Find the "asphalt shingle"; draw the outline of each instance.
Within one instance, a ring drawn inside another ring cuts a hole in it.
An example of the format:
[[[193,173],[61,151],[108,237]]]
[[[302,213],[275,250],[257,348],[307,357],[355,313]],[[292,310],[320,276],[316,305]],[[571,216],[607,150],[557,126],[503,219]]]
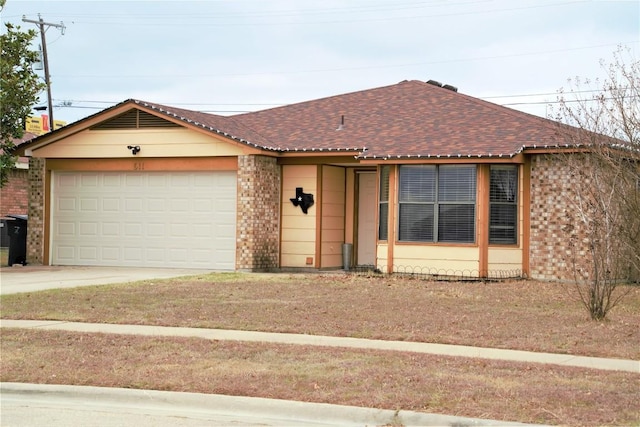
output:
[[[118,108],[125,104],[132,104],[229,138],[252,147],[274,152],[309,152],[313,151],[349,153],[364,159],[391,159],[449,157],[511,157],[530,147],[559,147],[565,145],[559,123],[478,99],[438,85],[415,80],[410,80],[387,86],[365,90],[248,113],[225,116],[189,110],[137,100],[128,100],[111,108]],[[71,125],[78,125],[89,118]]]
[[[228,117],[179,110],[186,118],[194,117],[201,122],[226,131],[260,147],[286,151],[337,150],[360,151],[363,158],[445,157],[514,156],[525,147],[542,146],[557,146],[559,138],[557,123],[552,121],[480,100],[433,84],[413,80],[378,88],[356,92]]]

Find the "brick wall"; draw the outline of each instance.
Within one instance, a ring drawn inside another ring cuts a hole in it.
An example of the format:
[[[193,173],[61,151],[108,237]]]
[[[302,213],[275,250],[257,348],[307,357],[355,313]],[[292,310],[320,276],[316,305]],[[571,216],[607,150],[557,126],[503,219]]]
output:
[[[45,160],[38,158],[31,158],[29,164],[29,177],[28,222],[27,245],[27,262],[30,264],[43,264],[44,258],[44,225],[45,181]]]
[[[0,190],[0,216],[3,217],[10,214],[27,215],[28,211],[28,169],[14,169],[8,172],[8,181]]]
[[[279,230],[281,174],[280,169],[275,158],[263,156],[247,155],[238,157],[237,235],[236,250],[236,266],[238,270],[247,270],[252,271],[273,269],[279,267]]]
[[[545,155],[534,155],[531,162],[531,225],[530,248],[530,276],[535,279],[550,280],[571,280],[573,276],[570,270],[571,258],[571,236],[577,232],[573,227],[577,224],[570,224],[568,218],[570,207],[568,201],[575,197],[571,185],[580,185],[571,179],[568,167],[555,156]]]

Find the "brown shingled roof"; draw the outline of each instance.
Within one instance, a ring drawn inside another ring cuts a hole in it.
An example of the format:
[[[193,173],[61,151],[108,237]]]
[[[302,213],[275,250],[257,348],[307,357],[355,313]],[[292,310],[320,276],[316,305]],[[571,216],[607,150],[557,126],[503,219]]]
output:
[[[233,116],[238,122],[259,132],[282,150],[366,148],[362,158],[371,158],[449,156],[512,156],[518,153],[526,146],[556,146],[558,141],[557,124],[552,121],[480,100],[451,90],[420,81],[404,81],[398,84],[310,101],[266,110]]]
[[[539,147],[559,147],[565,145],[556,122],[480,100],[434,84],[413,80],[388,86],[339,95],[255,112],[226,116],[199,112],[136,100],[128,100],[109,109],[117,108],[129,103],[159,113],[262,150],[281,152],[309,152],[314,151],[352,153],[363,159],[453,157],[509,157],[520,153],[524,148]],[[86,118],[70,126],[74,126],[90,118]]]

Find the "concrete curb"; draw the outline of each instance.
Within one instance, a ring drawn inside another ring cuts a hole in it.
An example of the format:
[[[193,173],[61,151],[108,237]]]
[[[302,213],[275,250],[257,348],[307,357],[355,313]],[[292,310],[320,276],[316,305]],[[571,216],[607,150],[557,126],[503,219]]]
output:
[[[392,341],[297,334],[257,332],[248,331],[190,328],[137,325],[129,325],[50,321],[0,319],[0,327],[32,328],[81,332],[92,332],[152,336],[170,336],[193,337],[214,340],[224,340],[333,347],[386,350],[433,354],[456,357],[465,357],[511,361],[525,363],[538,363],[603,370],[611,370],[640,373],[640,360],[612,359],[564,354],[542,353],[513,350],[453,345],[397,341]]]
[[[302,423],[312,425],[366,426],[375,425],[434,426],[523,426],[527,424],[406,411],[398,411],[318,403],[301,402],[272,399],[191,393],[80,386],[28,384],[20,383],[0,383],[0,392],[3,399],[10,399],[12,395],[28,396],[30,401],[36,402],[46,398],[49,403],[56,402],[60,405],[88,405],[93,408],[101,409],[118,409],[122,411],[146,414],[160,414],[206,420],[211,416],[216,415],[242,416],[248,418],[253,418],[257,422],[261,419],[280,420],[284,423]]]

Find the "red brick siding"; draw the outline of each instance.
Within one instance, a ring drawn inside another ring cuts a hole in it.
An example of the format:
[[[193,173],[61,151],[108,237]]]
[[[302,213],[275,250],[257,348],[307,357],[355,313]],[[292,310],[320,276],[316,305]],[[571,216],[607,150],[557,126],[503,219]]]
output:
[[[28,169],[15,169],[8,172],[8,181],[0,190],[0,216],[3,217],[10,214],[27,215],[28,211]]]

